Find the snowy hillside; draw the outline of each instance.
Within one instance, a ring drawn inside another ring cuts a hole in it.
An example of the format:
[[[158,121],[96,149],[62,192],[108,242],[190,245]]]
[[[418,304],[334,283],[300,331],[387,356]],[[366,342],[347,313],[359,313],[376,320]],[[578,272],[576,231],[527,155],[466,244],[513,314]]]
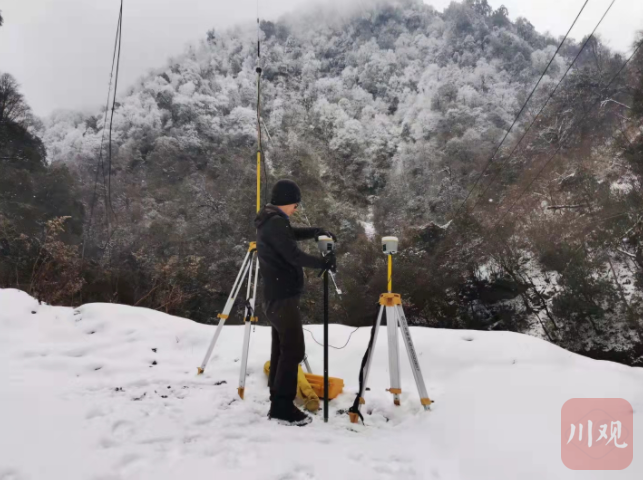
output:
[[[382,292],[384,259],[374,238],[395,234],[404,240],[397,265],[398,283],[408,295],[408,316],[413,325],[534,333],[576,353],[638,366],[643,365],[643,227],[641,216],[641,152],[643,108],[635,106],[643,96],[643,49],[629,61],[593,36],[583,43],[542,34],[529,21],[485,0],[454,1],[441,11],[421,0],[367,0],[346,11],[326,4],[299,9],[281,18],[195,33],[194,44],[132,85],[119,84],[113,111],[57,112],[28,130],[6,130],[14,146],[0,149],[0,158],[31,158],[30,162],[0,162],[0,223],[6,221],[0,243],[0,287],[13,287],[39,270],[43,227],[58,217],[65,224],[52,229],[69,248],[47,250],[54,260],[50,272],[65,270],[65,287],[42,272],[28,286],[50,304],[72,304],[79,295],[87,302],[113,302],[152,308],[207,324],[222,308],[249,241],[255,238],[257,101],[260,97],[263,147],[261,203],[268,203],[270,188],[279,177],[295,179],[302,189],[302,206],[293,223],[327,228],[338,236],[343,289],[353,301],[345,302],[343,325],[367,326],[373,313],[362,307]],[[302,311],[308,323],[321,323],[321,305],[312,289],[302,297]],[[261,43],[261,90],[257,92],[257,34]]]
[[[566,478],[601,479],[633,479],[642,477],[641,443],[635,444],[635,461],[623,472],[577,472],[565,469],[560,459],[560,413],[563,403],[571,397],[624,397],[634,406],[635,430],[643,428],[643,370],[580,357],[540,340],[514,333],[461,331],[414,328],[413,333],[431,397],[437,400],[431,412],[421,412],[409,369],[403,369],[403,406],[395,408],[386,389],[388,379],[384,340],[379,340],[367,404],[366,426],[354,426],[337,410],[349,407],[357,385],[358,366],[368,339],[368,328],[356,332],[346,350],[331,350],[331,374],[346,379],[346,393],[333,402],[330,422],[326,426],[318,416],[309,428],[285,427],[266,420],[268,392],[262,366],[269,354],[269,329],[258,327],[253,335],[245,402],[237,398],[236,391],[242,330],[237,326],[226,327],[205,376],[194,375],[214,328],[145,309],[108,304],[89,304],[76,309],[45,306],[18,290],[0,290],[0,471],[2,480],[57,479],[267,479],[543,479]],[[307,347],[313,369],[321,370],[321,349],[306,333]],[[331,343],[343,344],[350,330],[345,327],[331,327]],[[312,332],[321,339],[321,326],[311,326]]]

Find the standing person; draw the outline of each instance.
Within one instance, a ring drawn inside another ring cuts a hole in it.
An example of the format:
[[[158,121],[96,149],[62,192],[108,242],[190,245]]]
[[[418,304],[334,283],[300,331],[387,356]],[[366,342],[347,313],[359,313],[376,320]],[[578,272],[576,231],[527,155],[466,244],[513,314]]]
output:
[[[264,309],[272,328],[271,360],[269,378],[271,405],[268,417],[294,425],[306,425],[313,420],[293,404],[297,389],[297,377],[299,365],[304,360],[305,346],[299,301],[304,285],[303,267],[321,270],[328,269],[334,272],[336,267],[334,257],[323,258],[310,255],[300,250],[296,241],[314,239],[324,234],[335,238],[333,234],[321,228],[296,228],[291,226],[289,218],[295,211],[301,201],[301,192],[296,183],[289,180],[280,180],[272,188],[271,203],[265,206],[257,215],[255,222],[257,230],[257,248],[261,273],[264,280]]]

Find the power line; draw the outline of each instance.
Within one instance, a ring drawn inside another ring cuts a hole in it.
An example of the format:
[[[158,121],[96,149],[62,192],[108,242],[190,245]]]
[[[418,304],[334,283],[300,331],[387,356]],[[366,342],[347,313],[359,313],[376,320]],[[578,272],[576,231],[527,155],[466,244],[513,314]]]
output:
[[[563,146],[562,139],[558,147],[552,155],[548,159],[537,173],[508,209],[504,212],[492,228],[495,229],[529,190],[531,187],[561,150]],[[603,89],[603,91],[607,90],[620,75],[625,68],[634,57],[641,47],[643,43],[639,43],[631,55],[612,78],[608,84]],[[578,122],[570,128],[570,133],[574,129],[588,121],[588,116],[585,116],[582,121]],[[593,108],[601,102],[602,97],[598,97],[600,98],[590,107]]]
[[[105,188],[105,177],[103,157],[103,148],[105,136],[110,99],[112,88],[112,84],[114,76],[114,69],[116,61],[117,49],[119,42],[120,31],[122,22],[122,5],[117,23],[117,28],[115,37],[108,89],[103,126],[99,151],[99,157],[95,175],[92,197],[90,204],[90,214],[88,226],[88,234],[83,240],[82,254],[81,258],[84,259],[86,239],[91,235],[91,230],[97,195],[97,188],[99,173],[101,171],[103,178],[103,184]]]
[[[612,1],[592,32],[587,38],[573,60],[570,64],[562,77],[543,105],[521,137],[507,157],[501,162],[501,165],[511,158],[535,123],[538,118],[542,113],[559,88],[569,72],[580,56],[612,7],[616,0],[612,0]],[[491,186],[495,181],[499,175],[499,169],[493,176],[488,184],[475,202],[471,210],[474,211],[477,206],[484,197]],[[566,106],[572,103],[576,97],[565,104]]]
[[[118,52],[116,66],[116,71],[114,87],[112,108],[110,121],[109,134],[109,148],[108,171],[108,192],[109,206],[113,214],[115,214],[111,199],[111,175],[112,153],[112,130],[113,120],[116,104],[116,99],[118,82],[120,63],[122,39],[123,4],[123,0],[121,0],[118,28],[117,32],[118,42]]]
[[[523,112],[540,84],[553,61],[563,45],[589,1],[590,0],[586,0],[571,26],[560,43],[557,49],[542,73],[539,79],[518,113],[515,117],[512,124],[505,134],[502,140],[498,145],[486,165],[478,176],[474,184],[468,192],[465,198],[456,210],[454,217],[456,217],[462,208],[466,203],[471,194],[478,184],[481,179],[488,169],[502,146]]]

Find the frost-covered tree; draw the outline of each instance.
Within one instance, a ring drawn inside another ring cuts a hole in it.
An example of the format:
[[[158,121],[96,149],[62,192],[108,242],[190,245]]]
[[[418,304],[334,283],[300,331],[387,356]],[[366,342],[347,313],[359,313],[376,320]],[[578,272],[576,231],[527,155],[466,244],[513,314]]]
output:
[[[606,262],[617,248],[602,237],[586,248],[592,259],[563,274],[546,261],[552,246],[580,248],[582,208],[547,211],[546,207],[592,204],[594,214],[623,206],[623,198],[605,186],[626,173],[615,166],[615,132],[635,133],[626,121],[631,91],[628,83],[617,82],[602,91],[624,60],[593,38],[573,69],[520,145],[516,145],[581,46],[568,40],[547,70],[537,91],[469,199],[477,211],[458,210],[556,51],[558,41],[537,31],[527,19],[512,21],[504,5],[494,11],[486,0],[453,1],[442,13],[418,0],[382,0],[348,12],[318,5],[260,25],[263,77],[261,126],[267,171],[262,172],[264,193],[279,176],[297,179],[304,191],[304,213],[297,221],[326,225],[342,238],[340,258],[348,291],[357,299],[343,320],[354,323],[370,321],[361,306],[382,292],[376,271],[382,261],[367,234],[400,234],[410,252],[399,259],[413,323],[426,325],[534,331],[564,345],[568,340],[563,323],[583,317],[569,295],[600,289],[605,320],[623,324],[623,301]],[[119,98],[112,126],[112,170],[108,171],[105,112],[88,115],[60,111],[44,121],[40,132],[52,163],[68,165],[80,182],[80,201],[91,214],[85,218],[86,254],[97,266],[94,300],[114,300],[160,307],[207,322],[223,302],[247,242],[253,237],[256,137],[256,27],[249,25],[208,32],[200,43],[141,80]],[[559,147],[566,164],[550,171],[518,202],[512,225],[495,228],[500,215],[530,181],[535,170]],[[313,290],[303,303],[309,321],[320,317]],[[582,286],[575,280],[600,269],[601,280]],[[587,330],[587,342],[605,347],[603,334]],[[594,105],[602,94],[613,100],[597,110]],[[609,231],[617,238],[622,224]],[[111,199],[106,187],[111,178]]]

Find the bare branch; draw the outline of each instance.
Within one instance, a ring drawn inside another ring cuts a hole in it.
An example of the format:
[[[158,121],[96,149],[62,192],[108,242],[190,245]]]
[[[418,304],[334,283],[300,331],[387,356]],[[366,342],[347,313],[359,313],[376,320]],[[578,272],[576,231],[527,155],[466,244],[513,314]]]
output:
[[[611,102],[623,107],[628,108],[626,109],[631,109],[631,107],[620,102],[616,101],[612,99],[606,99],[601,102],[601,108],[603,108],[607,103]]]
[[[24,99],[23,95],[19,91],[19,83],[9,74],[5,73],[0,75],[0,123],[7,121],[13,121],[19,123],[26,121],[30,116],[30,110]]]
[[[632,258],[636,259],[636,255],[630,253],[625,251],[618,248],[616,250],[621,253]]]
[[[587,207],[591,206],[588,204],[579,204],[577,205],[555,205],[546,207],[547,210],[572,209],[575,209]]]

